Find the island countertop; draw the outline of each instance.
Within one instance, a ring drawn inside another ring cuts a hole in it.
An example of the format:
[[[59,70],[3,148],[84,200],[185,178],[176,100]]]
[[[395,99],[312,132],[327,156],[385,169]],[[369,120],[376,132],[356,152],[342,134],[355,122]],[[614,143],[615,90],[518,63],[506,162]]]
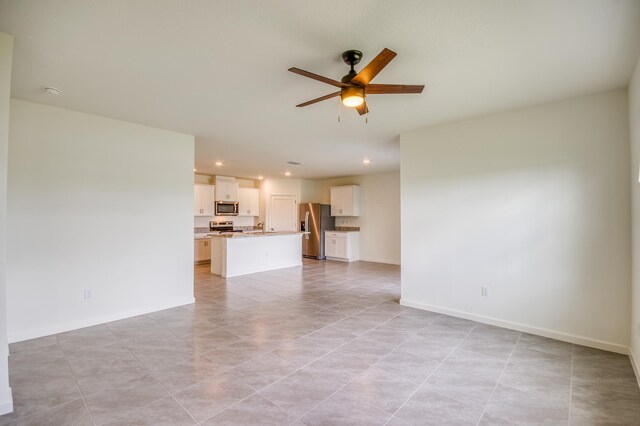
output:
[[[290,232],[282,231],[284,232],[268,231],[265,232],[261,231],[250,231],[248,232],[222,232],[217,234],[213,233],[207,235],[213,238],[232,238],[234,239],[239,238],[264,237],[276,236],[291,235],[302,235],[309,234],[309,232]]]

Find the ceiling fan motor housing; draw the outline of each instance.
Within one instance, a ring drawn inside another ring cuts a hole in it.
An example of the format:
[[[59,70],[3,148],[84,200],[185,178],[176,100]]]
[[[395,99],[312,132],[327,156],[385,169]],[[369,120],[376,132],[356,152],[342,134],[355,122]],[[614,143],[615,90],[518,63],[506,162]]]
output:
[[[344,83],[350,83],[353,78],[357,75],[357,72],[353,69],[351,69],[348,74],[347,74],[341,78],[341,82]]]
[[[348,74],[347,74],[341,78],[341,83],[350,83],[353,78],[358,74],[354,69],[354,66],[359,63],[362,57],[362,52],[357,50],[348,50],[342,53],[342,58],[345,64],[349,65],[351,68]]]

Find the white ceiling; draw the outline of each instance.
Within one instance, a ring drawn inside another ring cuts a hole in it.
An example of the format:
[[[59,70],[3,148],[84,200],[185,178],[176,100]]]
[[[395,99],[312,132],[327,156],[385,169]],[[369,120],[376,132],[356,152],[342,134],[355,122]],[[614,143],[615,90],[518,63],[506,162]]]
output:
[[[399,133],[420,127],[573,96],[626,87],[640,50],[640,0],[550,0],[416,1],[259,0],[247,1],[121,0],[0,0],[0,30],[15,35],[12,97],[49,104],[195,135],[197,171],[247,177],[280,176],[288,169],[297,177],[325,177],[395,170],[399,168]],[[376,83],[427,84],[423,94],[371,96],[367,99],[371,111],[368,124],[352,110],[343,109],[338,123],[338,99],[299,109],[295,104],[335,91],[333,87],[286,72],[293,66],[338,79],[348,71],[339,55],[351,47],[365,52],[359,69],[386,46],[399,54],[375,79]],[[46,84],[63,89],[60,97],[47,96],[40,90]],[[303,163],[299,166],[287,166],[288,159]],[[368,167],[361,164],[365,156],[373,161]],[[214,167],[216,159],[224,162],[224,167]]]

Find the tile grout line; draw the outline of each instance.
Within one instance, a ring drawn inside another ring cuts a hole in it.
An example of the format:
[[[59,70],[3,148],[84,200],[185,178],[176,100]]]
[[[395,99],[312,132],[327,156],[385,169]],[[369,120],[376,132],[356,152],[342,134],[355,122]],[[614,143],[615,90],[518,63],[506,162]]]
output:
[[[269,387],[288,377],[330,354],[350,342],[362,336],[362,335],[356,335],[355,337],[347,341],[320,357],[315,359],[268,385],[258,390],[249,385],[246,385],[255,391],[254,393],[234,403],[204,420],[207,421],[224,411],[244,401],[254,395],[257,394],[273,404],[285,413],[289,414],[290,413],[261,393],[260,391]],[[297,340],[301,339],[313,334],[344,320],[352,317],[386,302],[381,302],[357,312],[345,318],[330,323],[319,329],[306,334],[296,339]],[[268,353],[271,353],[284,345],[281,345],[269,351],[244,362],[248,362]],[[400,315],[401,314],[396,314],[374,328],[366,331],[363,335],[372,330]],[[229,372],[236,367],[232,367],[227,370]],[[317,312],[332,308],[328,307]],[[325,401],[326,399],[317,404],[319,405]],[[315,405],[309,412],[316,408]],[[300,418],[309,413],[307,412]],[[333,395],[332,393],[327,399]],[[293,421],[299,421],[299,419]]]
[[[385,300],[373,299],[374,303],[369,305],[367,301],[367,306],[360,308],[358,305],[359,310],[352,313],[349,316],[336,320],[306,334],[296,338],[296,340],[304,338],[334,325],[349,318],[353,317],[367,311],[374,309],[378,306],[389,303],[389,300]],[[374,328],[370,328],[360,335],[356,335],[351,339],[338,346],[321,357],[317,358],[286,376],[278,380],[274,383],[306,367],[312,363],[335,351],[345,345],[363,336],[369,332],[378,328],[389,321],[401,316],[402,312],[396,313],[388,312],[391,316],[386,320],[377,324]],[[93,416],[93,415],[89,409],[83,394],[79,387],[78,382],[67,358],[67,354],[62,351],[67,366],[71,374],[77,389],[83,401],[84,405],[94,424],[97,424]],[[151,371],[147,367],[127,346],[123,347],[142,365],[146,374],[147,374],[175,400],[173,393],[169,392],[155,377]],[[169,333],[179,339],[189,344],[187,340],[164,326],[160,325],[162,322],[146,314],[144,317],[149,319],[155,323],[159,324],[160,329]],[[338,302],[324,307],[321,309],[314,312],[320,312],[344,305],[349,306],[348,302]],[[167,396],[163,396],[141,407],[129,411],[121,416],[115,418],[120,418],[135,412],[164,398]],[[238,296],[254,301],[262,305],[267,305],[273,302],[267,301],[262,301],[238,294]],[[120,341],[114,344],[121,344],[123,339],[118,338],[113,329],[106,323],[102,324]],[[45,409],[33,414],[39,414],[45,411],[67,404],[68,402]],[[378,288],[372,293],[382,297],[385,294],[380,290],[383,288]],[[269,348],[271,352],[265,352],[265,354],[270,353],[287,344],[284,343],[274,348]],[[364,285],[354,285],[347,288],[344,292],[349,289],[364,287]],[[260,393],[247,384],[247,386],[255,391],[244,400],[251,396]],[[391,351],[395,350],[399,346],[405,342],[409,337],[407,338],[394,347]],[[61,344],[56,333],[56,338],[57,346],[61,348]],[[189,412],[176,400],[177,403],[193,418]],[[362,372],[353,378],[349,383],[362,375]],[[238,336],[242,340],[247,340],[247,338]],[[225,328],[219,327],[214,325],[214,328],[224,329]],[[228,371],[232,368],[226,368],[222,371]],[[388,284],[384,288],[391,286],[393,284]],[[242,308],[237,310],[242,313]],[[337,329],[339,330],[348,333],[348,331]],[[300,315],[300,318],[304,317],[306,315]],[[25,418],[30,417],[31,414],[24,417]],[[112,346],[110,345],[105,345],[105,347]],[[345,279],[344,281],[349,281],[349,279]],[[197,420],[193,419],[197,424]],[[320,278],[318,282],[322,281]],[[197,355],[202,356],[202,354],[198,354]],[[384,313],[385,311],[379,311]]]
[[[174,396],[167,388],[154,377],[152,373],[148,368],[131,350],[127,348],[127,350],[145,369],[149,375],[158,385],[162,387],[173,400],[180,405],[185,412],[195,421],[197,425],[201,425],[192,415]],[[126,415],[140,410],[166,397],[167,396],[162,397],[157,399],[143,406],[129,412],[119,417],[123,417]]]
[[[382,357],[373,364],[368,366],[364,371],[360,373],[355,376],[344,385],[330,395],[312,408],[303,415],[295,421],[301,421],[301,419],[332,397],[334,395],[358,378],[362,376],[367,370],[377,363],[381,359],[385,357]],[[401,342],[388,352],[387,355],[395,350],[407,341],[411,337],[407,337]],[[396,315],[380,324],[373,329],[366,332],[376,329],[385,323],[401,315],[399,314]],[[357,336],[357,337],[345,343],[346,344],[362,336]],[[383,413],[390,414],[382,410],[378,409],[377,407],[372,407],[377,409]],[[336,348],[336,349],[341,348],[344,344]]]
[[[574,366],[574,352],[575,346],[573,343],[571,346],[572,351],[571,352],[571,365],[570,374],[569,395],[569,406],[568,425],[571,425],[571,418],[573,390],[573,378],[574,372],[573,374]]]
[[[484,406],[481,414],[476,424],[478,426],[480,423],[488,405],[491,401],[496,390],[509,364],[523,333],[520,332],[512,350],[507,361],[500,374],[497,381],[492,390],[487,401]]]
[[[361,335],[355,335],[355,337],[343,343],[320,357],[313,360],[299,368],[257,391],[261,396],[285,412],[288,412],[260,392],[260,391],[269,387],[305,368],[315,362],[333,353],[345,345],[361,337],[365,334],[379,327],[385,323],[401,315],[398,313],[389,318]],[[381,302],[357,312],[345,318],[330,323],[319,329],[302,336],[296,340],[301,339],[320,331],[337,323],[352,317],[386,302]],[[353,380],[361,375],[363,373],[360,373],[347,383],[348,384]],[[316,405],[313,408],[304,414],[301,418],[317,407]],[[392,349],[394,350],[408,339],[408,338]],[[330,396],[320,402],[319,405],[331,397],[333,393]],[[338,329],[337,330],[346,332],[347,331]],[[341,387],[338,391],[343,388]],[[293,422],[300,420],[298,419]]]
[[[124,349],[130,354],[139,362],[146,372],[158,385],[164,389],[171,398],[183,408],[183,409],[196,423],[198,425],[200,424],[185,408],[173,395],[165,386],[156,379],[152,372],[137,356],[131,349],[125,346]],[[156,402],[166,398],[166,396],[162,397],[154,400],[142,406],[121,415],[112,420],[119,419],[136,412],[151,405]],[[169,330],[160,325],[161,328],[178,338],[180,338]],[[115,336],[115,333],[111,327],[106,322],[105,325]],[[157,322],[152,318],[150,318],[152,321]]]
[[[67,358],[67,354],[63,350],[58,337],[58,334],[56,334],[56,340],[60,348],[63,353],[65,362],[73,379],[77,389],[81,397],[85,407],[94,425],[98,425],[94,418],[93,414],[89,408],[83,393],[80,388],[78,382]]]
[[[73,379],[77,389],[79,393],[85,407],[94,425],[96,425],[95,421],[87,405],[83,395],[79,388],[77,381],[73,372],[70,367],[65,354],[58,340],[57,334],[55,334],[57,345],[60,349],[63,355],[62,357],[65,361]],[[8,425],[10,425],[18,421],[28,419],[37,415],[41,415],[46,412],[64,406],[78,399],[74,399],[74,400],[63,402],[59,404],[37,411],[33,413],[22,416],[19,415],[15,420],[11,421]]]
[[[476,328],[478,324],[476,323],[467,333],[461,341],[457,345],[453,347],[449,353],[437,366],[417,387],[406,400],[391,416],[385,423],[385,425],[394,418],[399,411],[409,402],[418,391],[439,369],[452,355]]]

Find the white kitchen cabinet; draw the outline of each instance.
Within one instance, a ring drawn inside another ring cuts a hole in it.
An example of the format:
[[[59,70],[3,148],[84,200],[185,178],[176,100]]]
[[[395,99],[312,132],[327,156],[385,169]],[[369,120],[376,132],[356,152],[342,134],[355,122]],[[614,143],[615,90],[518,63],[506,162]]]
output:
[[[337,260],[350,262],[359,260],[359,232],[325,231],[325,256],[331,260]]]
[[[347,185],[349,186],[330,187],[331,209],[331,216],[359,216],[360,212],[360,187],[355,185]]]
[[[259,188],[247,188],[239,187],[238,192],[239,212],[238,216],[259,216]]]
[[[203,184],[194,184],[194,216],[214,216],[215,214],[214,198],[215,190],[215,186],[211,185]]]
[[[234,181],[216,180],[215,201],[238,201],[238,184]]]
[[[195,239],[194,251],[195,263],[209,261],[211,258],[211,241],[208,237],[207,239]]]

